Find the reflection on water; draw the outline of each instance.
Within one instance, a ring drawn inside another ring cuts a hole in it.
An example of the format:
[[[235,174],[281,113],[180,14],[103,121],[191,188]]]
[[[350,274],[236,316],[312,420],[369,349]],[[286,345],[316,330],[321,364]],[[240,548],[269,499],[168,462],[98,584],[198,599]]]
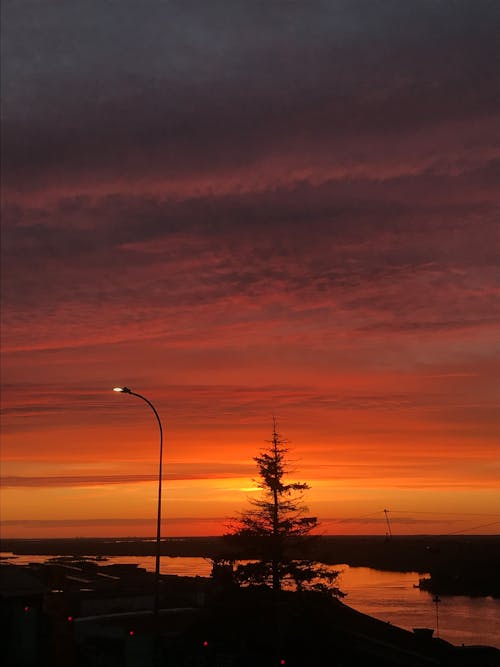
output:
[[[410,573],[386,572],[363,567],[354,568],[344,564],[331,567],[341,571],[339,586],[347,595],[344,602],[355,609],[408,630],[418,627],[436,628],[436,606],[432,600],[432,595],[415,587],[422,574],[414,572]],[[473,598],[462,596],[441,596],[441,601],[438,606],[440,637],[455,644],[475,645],[480,644],[500,647],[500,600],[489,598]],[[197,557],[161,557],[161,573],[188,576],[210,576],[211,560]],[[117,563],[137,563],[139,567],[155,571],[155,556],[115,556],[103,561],[103,565]],[[15,556],[10,562],[21,564],[45,562],[50,556],[28,556]]]
[[[418,627],[436,628],[436,606],[433,602],[431,594],[414,587],[422,575],[417,573],[384,572],[367,568],[353,568],[344,565],[338,566],[342,571],[339,587],[348,594],[344,601],[355,609],[409,630]],[[492,598],[473,598],[462,596],[442,596],[437,611],[439,615],[439,637],[455,644],[482,644],[500,647],[500,601]]]

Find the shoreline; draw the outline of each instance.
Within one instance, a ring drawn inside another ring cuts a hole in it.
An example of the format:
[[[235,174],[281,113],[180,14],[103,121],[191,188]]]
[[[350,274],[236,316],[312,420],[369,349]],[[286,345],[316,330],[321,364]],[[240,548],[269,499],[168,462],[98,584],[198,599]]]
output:
[[[436,594],[461,595],[500,598],[500,576],[495,565],[500,561],[500,535],[489,536],[404,536],[388,539],[378,536],[319,536],[309,543],[306,551],[294,553],[292,557],[306,557],[330,565],[344,563],[354,567],[366,567],[384,571],[430,573],[430,577],[425,579],[425,589]],[[96,558],[108,556],[151,556],[156,554],[156,541],[146,538],[44,538],[3,539],[0,546],[2,551],[19,555],[86,556]],[[236,553],[230,542],[219,536],[207,537],[187,537],[167,538],[161,541],[161,555],[175,557],[226,558],[236,560],[252,559],[257,555],[250,549],[243,553]]]

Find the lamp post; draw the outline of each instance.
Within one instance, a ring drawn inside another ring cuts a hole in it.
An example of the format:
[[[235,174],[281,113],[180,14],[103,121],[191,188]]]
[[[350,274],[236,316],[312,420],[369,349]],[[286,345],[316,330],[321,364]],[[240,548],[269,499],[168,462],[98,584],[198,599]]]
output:
[[[141,399],[149,405],[153,412],[158,422],[160,437],[159,464],[158,487],[157,527],[156,534],[156,552],[155,575],[154,613],[157,616],[159,612],[159,592],[160,570],[161,540],[161,511],[162,489],[162,468],[163,446],[163,431],[161,421],[157,411],[152,403],[144,396],[131,390],[127,387],[115,387],[113,391],[132,395]]]

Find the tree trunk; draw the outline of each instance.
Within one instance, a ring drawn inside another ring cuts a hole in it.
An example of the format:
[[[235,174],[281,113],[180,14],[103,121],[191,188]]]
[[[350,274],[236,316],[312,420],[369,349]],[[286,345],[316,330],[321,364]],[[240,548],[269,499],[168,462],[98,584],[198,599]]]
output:
[[[276,472],[273,488],[273,525],[272,548],[272,578],[273,590],[278,593],[281,589],[281,581],[279,569],[279,564],[281,560],[279,526],[279,506],[278,487],[279,481],[277,473],[278,461],[278,436],[276,430],[276,421],[273,419],[274,426],[273,431],[273,451],[275,460]]]

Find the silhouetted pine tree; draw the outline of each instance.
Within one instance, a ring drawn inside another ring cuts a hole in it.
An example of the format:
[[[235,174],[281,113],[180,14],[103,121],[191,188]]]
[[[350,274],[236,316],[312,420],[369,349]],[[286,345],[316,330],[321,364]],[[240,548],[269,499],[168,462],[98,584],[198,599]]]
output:
[[[260,584],[271,585],[274,591],[280,591],[285,583],[293,583],[298,590],[314,590],[327,592],[336,597],[345,596],[334,584],[340,572],[326,568],[316,561],[293,556],[303,552],[304,542],[311,539],[310,533],[318,524],[317,517],[305,516],[307,508],[302,502],[303,492],[310,488],[308,484],[299,482],[285,482],[288,471],[286,456],[288,450],[277,429],[276,421],[273,417],[273,436],[268,448],[255,458],[259,474],[258,485],[262,491],[261,497],[249,500],[253,508],[240,514],[233,522],[228,538],[233,545],[239,545],[243,553],[252,553],[258,560],[254,562],[237,565],[235,572],[236,581],[243,584]]]

